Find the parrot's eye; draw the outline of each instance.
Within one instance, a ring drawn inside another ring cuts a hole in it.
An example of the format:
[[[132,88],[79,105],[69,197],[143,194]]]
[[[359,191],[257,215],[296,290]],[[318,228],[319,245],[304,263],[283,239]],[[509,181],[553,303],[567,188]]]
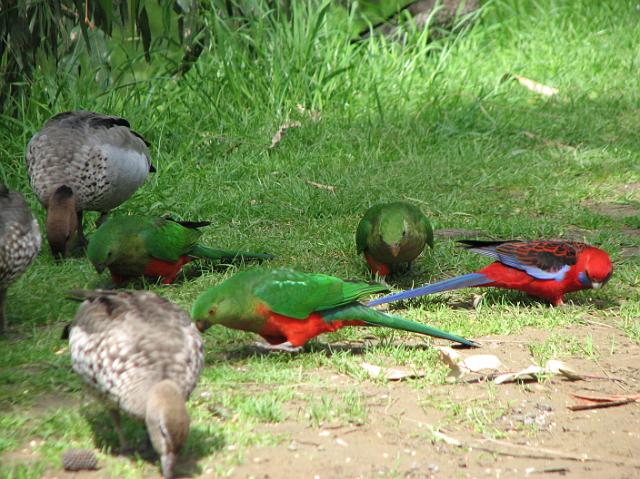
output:
[[[403,230],[402,235],[404,237],[406,237],[407,233],[407,231],[405,230]]]
[[[213,316],[215,315],[217,311],[217,307],[212,307],[209,311],[209,316]]]

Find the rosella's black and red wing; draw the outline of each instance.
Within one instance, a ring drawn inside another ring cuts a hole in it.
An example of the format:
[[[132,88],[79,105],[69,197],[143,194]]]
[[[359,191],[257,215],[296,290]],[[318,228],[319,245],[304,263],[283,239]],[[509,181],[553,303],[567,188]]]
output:
[[[461,241],[465,248],[480,254],[491,257],[506,265],[523,271],[535,278],[561,281],[569,269],[576,264],[578,253],[586,248],[586,244],[574,242],[556,241],[486,241],[465,240]]]

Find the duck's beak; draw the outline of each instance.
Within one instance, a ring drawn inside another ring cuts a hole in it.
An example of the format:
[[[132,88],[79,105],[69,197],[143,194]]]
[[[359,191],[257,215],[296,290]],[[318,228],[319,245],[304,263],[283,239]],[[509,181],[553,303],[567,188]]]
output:
[[[163,479],[174,479],[174,468],[176,457],[174,453],[166,453],[161,456],[161,462],[163,477]]]

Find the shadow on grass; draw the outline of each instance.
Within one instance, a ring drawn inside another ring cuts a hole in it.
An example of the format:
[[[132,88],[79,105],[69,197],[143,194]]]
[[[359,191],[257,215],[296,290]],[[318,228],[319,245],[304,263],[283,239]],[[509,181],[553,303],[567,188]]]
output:
[[[92,430],[96,448],[115,456],[120,456],[132,459],[140,458],[151,465],[160,469],[159,459],[150,442],[144,424],[122,414],[122,429],[128,444],[127,450],[121,451],[117,435],[111,417],[106,408],[96,407],[94,403],[92,409],[86,408],[82,413]],[[225,443],[223,434],[207,432],[203,427],[195,426],[190,429],[187,442],[179,454],[176,466],[176,475],[189,477],[203,473],[198,463],[200,459],[224,448]]]
[[[232,264],[203,259],[197,259],[185,266],[177,275],[173,282],[169,285],[163,285],[161,277],[151,277],[143,276],[132,278],[126,282],[121,284],[114,284],[110,277],[104,276],[99,276],[96,280],[92,282],[91,287],[95,289],[134,289],[139,290],[146,289],[150,286],[180,286],[204,275],[212,273],[224,273],[231,268],[237,268],[241,266],[247,266],[260,264],[263,260],[247,261],[239,262]]]
[[[280,360],[285,362],[292,361],[301,354],[314,353],[322,353],[328,357],[345,353],[355,356],[361,356],[376,350],[378,347],[383,348],[389,346],[389,342],[377,337],[371,337],[371,341],[358,341],[325,343],[317,340],[313,340],[304,345],[301,351],[292,353],[284,351],[268,351],[256,345],[244,345],[237,349],[230,351],[223,355],[224,359],[230,361],[242,361],[256,356],[269,357],[276,357]],[[412,344],[400,343],[408,350],[428,350],[433,348],[428,343]],[[455,349],[469,349],[469,347],[459,344],[454,343],[449,346]],[[220,358],[212,358],[206,362],[212,365],[218,362]]]
[[[484,294],[483,305],[488,306],[501,305],[511,307],[520,307],[533,308],[540,306],[554,308],[551,304],[542,299],[533,297],[518,291],[493,288],[489,289],[478,289],[465,295],[472,299],[474,294]],[[389,314],[400,314],[409,306],[416,307],[430,305],[443,305],[454,310],[472,310],[476,309],[473,303],[473,299],[466,300],[460,299],[452,299],[446,295],[418,297],[392,303],[389,303]],[[575,294],[569,293],[564,297],[565,307],[578,306],[584,307],[593,306],[597,309],[606,309],[619,307],[620,303],[611,298],[605,297],[588,298],[583,294]]]

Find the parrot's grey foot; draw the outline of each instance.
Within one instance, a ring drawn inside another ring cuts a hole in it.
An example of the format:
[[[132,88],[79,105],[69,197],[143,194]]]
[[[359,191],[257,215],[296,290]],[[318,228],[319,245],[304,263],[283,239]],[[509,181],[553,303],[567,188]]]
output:
[[[296,347],[292,345],[292,343],[287,341],[279,344],[274,345],[262,342],[255,342],[254,344],[259,348],[266,351],[282,351],[292,353],[297,353],[302,350],[302,346],[298,346]]]
[[[370,307],[372,308],[379,311],[389,311],[391,303],[383,303],[378,305],[372,306]]]
[[[384,275],[380,275],[379,273],[375,273],[374,277],[374,281],[385,286],[385,287],[390,288],[390,286],[386,281],[386,276]]]
[[[415,277],[423,276],[425,272],[424,268],[414,266],[413,262],[410,262],[408,267],[406,273],[407,276],[412,278]]]

